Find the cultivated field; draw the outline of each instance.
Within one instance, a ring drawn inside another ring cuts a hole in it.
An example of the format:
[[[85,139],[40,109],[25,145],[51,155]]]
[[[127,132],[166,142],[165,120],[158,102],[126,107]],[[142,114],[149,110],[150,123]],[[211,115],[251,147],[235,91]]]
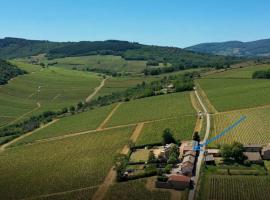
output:
[[[155,200],[163,200],[170,199],[170,193],[165,191],[148,191],[145,185],[147,181],[143,179],[139,180],[138,180],[121,183],[118,183],[112,186],[106,195],[105,200]]]
[[[266,70],[270,68],[270,65],[255,65],[257,66],[253,66],[247,67],[239,68],[227,70],[223,72],[217,73],[207,76],[207,78],[252,78],[253,71],[254,72],[258,70]]]
[[[231,143],[234,141],[237,141],[246,144],[252,143],[261,144],[266,144],[270,142],[270,129],[269,125],[270,117],[270,105],[269,107],[252,109],[222,113],[216,114],[212,116],[212,122],[211,133],[210,138],[218,134],[223,130],[234,123],[236,121],[242,116],[246,116],[246,120],[244,121],[238,126],[228,133],[223,137],[216,141],[214,144],[218,144]]]
[[[270,191],[270,177],[266,176],[226,176],[210,175],[205,177],[204,184],[203,188],[201,188],[202,192],[202,196],[198,199],[205,200],[248,200],[265,200],[269,199]]]
[[[113,164],[114,156],[118,150],[122,149],[125,144],[127,144],[133,128],[117,129],[95,133],[87,134],[55,141],[36,144],[27,146],[12,148],[6,150],[0,154],[0,187],[1,199],[18,199],[68,191],[75,190],[83,188],[96,186],[102,183],[104,178]],[[92,197],[88,195],[88,200]],[[71,195],[70,199],[73,199]]]
[[[161,119],[173,117],[180,115],[189,115],[196,114],[191,104],[189,92],[184,92],[182,93],[177,93],[168,95],[164,95],[153,97],[145,98],[128,102],[121,105],[116,111],[109,122],[108,122],[107,126],[112,126],[126,124],[136,123],[145,121]]]
[[[85,112],[71,116],[62,118],[60,120],[53,124],[45,128],[40,130],[29,136],[13,144],[12,146],[15,146],[23,144],[30,143],[34,142],[38,140],[65,135],[85,131],[94,130],[98,127],[111,111],[115,105],[112,105],[108,106],[102,107]]]
[[[162,136],[164,129],[169,128],[171,129],[174,134],[174,138],[181,140],[188,140],[192,139],[193,131],[195,126],[196,120],[196,116],[186,116],[184,117],[178,117],[174,119],[164,120],[161,121],[144,124],[143,130],[142,131],[136,143],[136,144],[140,145],[145,144],[157,143],[162,142]]]
[[[55,59],[50,61],[50,63],[57,62],[56,67],[60,67],[67,68],[71,69],[75,67],[78,69],[95,68],[102,69],[111,70],[119,72],[140,73],[147,67],[146,65],[146,61],[128,61],[119,56],[105,55],[93,55],[91,56],[70,57]],[[159,65],[162,66],[164,65]]]
[[[48,69],[42,69],[37,66],[39,70],[24,76],[20,76],[14,79],[6,85],[0,87],[0,117],[6,117],[5,123],[13,121],[21,116],[39,113],[43,111],[52,110],[57,110],[70,105],[77,104],[80,100],[84,100],[101,82],[101,78],[94,74],[68,70],[51,67]],[[23,68],[25,69],[29,67],[29,71],[33,71],[34,65],[23,64]]]
[[[204,91],[207,95],[210,101],[213,105],[218,111],[225,111],[246,108],[266,105],[270,104],[270,81],[268,80],[239,79],[201,79],[197,80]]]

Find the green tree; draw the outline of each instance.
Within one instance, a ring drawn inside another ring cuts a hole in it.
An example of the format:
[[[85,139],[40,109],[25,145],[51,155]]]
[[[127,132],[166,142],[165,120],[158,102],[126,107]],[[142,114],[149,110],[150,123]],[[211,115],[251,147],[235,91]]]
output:
[[[163,132],[162,139],[163,137],[163,143],[165,144],[176,143],[176,141],[174,137],[173,138],[173,134],[171,130],[167,128],[167,130],[166,128]]]
[[[198,131],[194,132],[193,136],[193,140],[199,142],[200,142],[200,137],[198,132],[196,132]]]
[[[74,113],[75,111],[75,107],[74,106],[70,106],[70,108],[69,109],[71,113]]]
[[[232,158],[232,154],[231,145],[227,144],[226,144],[222,146],[221,150],[221,154],[225,161],[227,161],[231,159]]]

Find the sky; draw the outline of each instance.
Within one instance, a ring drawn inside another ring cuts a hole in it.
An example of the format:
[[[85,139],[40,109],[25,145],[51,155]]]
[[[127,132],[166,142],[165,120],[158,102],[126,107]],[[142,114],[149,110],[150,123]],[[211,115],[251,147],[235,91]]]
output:
[[[233,40],[248,41],[270,38],[270,0],[0,0],[1,11],[0,12],[0,38],[9,37],[15,37],[31,39],[38,39],[56,41],[91,41],[113,39],[133,41],[148,44],[168,46],[186,47],[200,43],[209,42],[217,42]]]

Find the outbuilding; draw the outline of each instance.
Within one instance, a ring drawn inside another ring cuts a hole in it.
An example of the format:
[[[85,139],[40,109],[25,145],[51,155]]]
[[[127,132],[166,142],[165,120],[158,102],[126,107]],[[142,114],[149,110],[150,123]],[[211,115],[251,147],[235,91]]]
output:
[[[187,188],[189,188],[191,179],[189,179],[191,178],[186,176],[180,175],[173,175],[169,176],[169,177],[168,181],[172,188],[178,190],[183,190]]]
[[[262,149],[262,155],[263,159],[268,160],[270,160],[270,144],[267,145],[267,146]]]
[[[261,152],[262,148],[262,145],[258,144],[246,144],[248,145],[244,145],[245,152]]]
[[[259,152],[244,152],[244,154],[251,163],[259,164],[263,163],[262,157],[261,156]]]

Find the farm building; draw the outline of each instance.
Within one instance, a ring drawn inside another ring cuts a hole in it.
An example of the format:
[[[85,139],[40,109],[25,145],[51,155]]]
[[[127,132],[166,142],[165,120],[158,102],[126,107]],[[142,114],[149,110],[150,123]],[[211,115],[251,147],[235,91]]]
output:
[[[195,157],[191,155],[186,155],[188,156],[185,156],[182,162],[183,164],[188,162],[189,163],[194,164],[195,160]]]
[[[263,161],[259,152],[244,152],[244,154],[251,163],[259,164],[263,162]]]
[[[267,146],[262,149],[262,155],[263,159],[268,160],[270,160],[270,144],[267,145]]]
[[[207,152],[208,156],[210,154],[214,156],[215,157],[220,157],[221,155],[220,150],[218,149],[208,149]]]
[[[184,157],[189,156],[191,156],[196,157],[196,153],[197,155],[196,151],[189,151],[185,153],[184,156]]]
[[[256,144],[246,144],[248,145],[244,145],[245,152],[261,152],[262,148],[262,145]]]
[[[186,141],[182,142],[182,144],[180,148],[180,155],[182,155],[182,156],[189,151],[193,151],[194,147],[197,146],[198,146],[198,142],[196,141]]]
[[[159,188],[173,189],[178,190],[184,190],[188,188],[189,188],[191,180],[189,177],[181,175],[170,175],[167,182],[156,181],[155,185],[158,189]]]
[[[211,154],[207,155],[205,157],[205,164],[210,165],[215,164],[215,160],[213,155]]]
[[[179,190],[183,190],[189,187],[190,185],[190,181],[191,179],[189,177],[181,175],[171,175],[168,180],[168,181],[172,187],[174,189]]]
[[[182,164],[181,165],[181,173],[184,175],[191,177],[193,174],[193,172],[194,164],[187,162]]]

